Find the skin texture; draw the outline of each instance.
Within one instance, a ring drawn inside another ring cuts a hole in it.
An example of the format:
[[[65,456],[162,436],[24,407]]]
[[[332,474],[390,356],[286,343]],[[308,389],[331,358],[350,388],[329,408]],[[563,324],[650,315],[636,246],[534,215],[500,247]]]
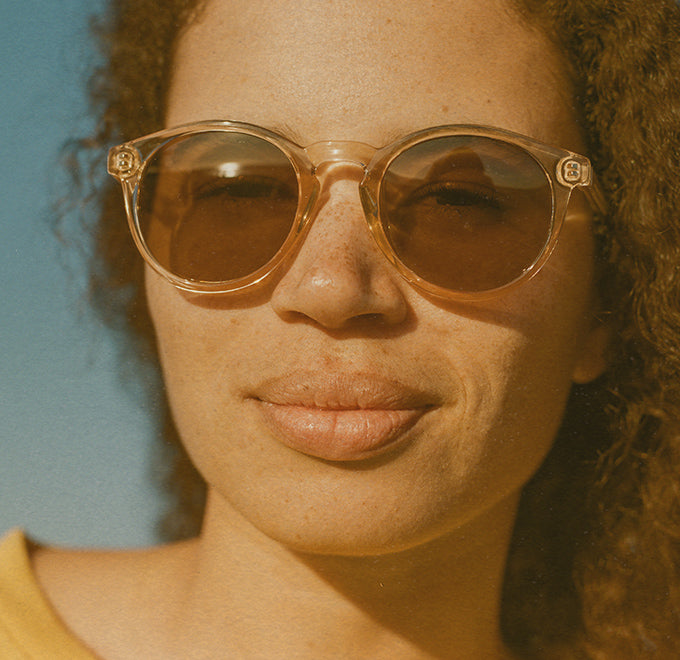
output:
[[[173,413],[185,445],[208,484],[208,505],[202,538],[187,545],[125,557],[42,554],[37,565],[45,587],[66,621],[105,658],[133,657],[143,639],[146,657],[508,658],[498,635],[497,609],[505,555],[519,492],[549,450],[572,382],[588,382],[603,370],[604,331],[594,323],[592,239],[587,209],[574,199],[555,253],[540,274],[520,288],[483,303],[448,303],[425,297],[400,278],[372,243],[358,198],[356,172],[343,167],[328,172],[311,229],[297,255],[260,289],[242,296],[205,297],[182,293],[152,272],[147,273],[147,290]],[[407,132],[446,123],[476,123],[501,127],[579,152],[584,150],[559,59],[540,35],[523,26],[502,2],[328,4],[279,0],[269,3],[213,1],[180,42],[168,105],[167,126],[206,119],[236,119],[275,129],[303,145],[325,139],[356,140],[379,146]],[[323,460],[292,448],[265,415],[268,404],[290,390],[305,391],[306,407],[361,407],[362,391],[395,390],[423,411],[397,444],[376,456],[359,452],[350,460]],[[141,597],[154,616],[139,613]],[[122,625],[106,626],[113,615]]]

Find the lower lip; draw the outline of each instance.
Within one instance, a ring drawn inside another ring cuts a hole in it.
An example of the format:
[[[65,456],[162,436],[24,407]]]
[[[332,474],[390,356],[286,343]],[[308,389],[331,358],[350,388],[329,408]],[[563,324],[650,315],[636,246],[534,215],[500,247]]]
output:
[[[334,461],[347,461],[360,460],[374,456],[398,443],[404,435],[426,412],[428,408],[406,409],[331,409],[275,404],[259,400],[260,407],[268,424],[285,445],[297,451],[317,458]]]

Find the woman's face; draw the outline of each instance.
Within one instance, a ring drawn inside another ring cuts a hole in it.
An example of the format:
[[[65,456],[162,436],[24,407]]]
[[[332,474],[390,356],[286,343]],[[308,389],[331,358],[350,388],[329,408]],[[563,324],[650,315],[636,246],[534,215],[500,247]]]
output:
[[[335,177],[323,192],[311,230],[290,266],[259,290],[244,295],[212,297],[184,294],[152,272],[147,272],[147,288],[171,404],[183,440],[210,488],[212,505],[248,521],[264,533],[300,550],[325,553],[380,553],[411,547],[455,530],[494,511],[513,509],[522,485],[540,465],[553,440],[571,384],[593,378],[603,369],[598,331],[592,328],[593,281],[592,244],[587,213],[575,205],[568,216],[556,251],[539,275],[514,290],[482,303],[446,303],[425,297],[401,278],[372,243],[359,200],[356,176]],[[212,0],[198,23],[188,29],[178,48],[167,114],[167,126],[207,119],[236,119],[280,131],[304,146],[320,140],[354,140],[380,146],[413,131],[442,124],[473,123],[506,128],[560,147],[583,150],[561,61],[542,36],[520,23],[502,1],[328,3],[294,0],[264,2]]]

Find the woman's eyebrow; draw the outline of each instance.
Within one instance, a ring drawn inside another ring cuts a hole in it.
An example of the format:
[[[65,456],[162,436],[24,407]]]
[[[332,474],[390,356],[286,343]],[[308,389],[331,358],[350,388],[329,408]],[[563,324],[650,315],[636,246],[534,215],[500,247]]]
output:
[[[305,138],[287,123],[271,123],[264,127],[274,132],[299,146],[304,147],[310,146],[311,142]],[[402,127],[382,134],[380,140],[367,142],[372,146],[379,148],[388,145],[409,134],[419,129],[404,130]],[[323,137],[320,141],[330,141],[341,139],[337,136],[329,135]],[[427,128],[427,126],[422,126],[418,128]],[[364,140],[358,140],[360,143]]]
[[[285,123],[282,124],[274,123],[264,126],[269,130],[274,132],[288,140],[302,147],[308,146],[303,139],[302,136],[289,125]]]

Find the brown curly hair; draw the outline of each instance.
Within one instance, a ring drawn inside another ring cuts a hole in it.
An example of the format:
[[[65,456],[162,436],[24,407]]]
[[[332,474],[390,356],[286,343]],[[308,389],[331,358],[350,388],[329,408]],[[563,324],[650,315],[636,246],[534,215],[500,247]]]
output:
[[[507,567],[501,620],[506,641],[525,658],[680,658],[680,276],[680,185],[676,184],[680,166],[680,6],[672,0],[514,0],[527,22],[542,29],[561,50],[573,76],[581,122],[590,141],[589,153],[608,197],[609,213],[597,226],[601,294],[612,334],[608,372],[593,384],[573,388],[561,429],[549,456],[523,493]],[[92,76],[92,104],[99,121],[97,133],[83,145],[90,162],[111,145],[161,128],[177,38],[200,10],[201,0],[118,0],[96,30],[107,62]],[[100,211],[95,229],[96,251],[92,263],[93,304],[114,324],[123,319],[141,361],[156,365],[154,339],[144,297],[141,262],[129,237],[117,187],[108,181],[96,188]],[[179,538],[198,533],[206,488],[181,448],[166,405],[162,432],[164,480],[172,499],[160,532],[164,538]]]

